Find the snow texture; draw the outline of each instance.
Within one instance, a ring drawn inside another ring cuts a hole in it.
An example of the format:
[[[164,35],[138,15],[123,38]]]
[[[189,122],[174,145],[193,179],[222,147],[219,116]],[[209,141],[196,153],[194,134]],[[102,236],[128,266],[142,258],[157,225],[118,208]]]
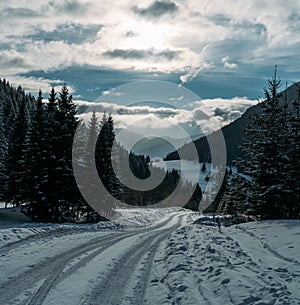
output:
[[[0,304],[8,305],[13,304],[70,304],[140,305],[173,304],[194,305],[199,304],[274,305],[287,304],[291,305],[300,303],[299,283],[300,279],[299,239],[300,229],[300,221],[272,221],[256,222],[229,227],[222,227],[220,232],[211,217],[201,217],[196,213],[180,209],[137,209],[119,210],[119,218],[115,221],[89,225],[66,224],[62,225],[46,224],[18,223],[0,227]]]

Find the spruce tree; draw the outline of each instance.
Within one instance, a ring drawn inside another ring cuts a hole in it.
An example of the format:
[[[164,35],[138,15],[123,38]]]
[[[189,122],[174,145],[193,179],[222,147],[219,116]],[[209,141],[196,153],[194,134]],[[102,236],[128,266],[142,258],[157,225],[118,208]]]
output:
[[[5,161],[7,157],[7,140],[5,128],[4,114],[3,109],[4,104],[2,100],[1,102],[0,107],[0,200],[4,200],[4,194],[6,189],[7,183],[7,174]]]
[[[95,165],[95,152],[99,128],[98,118],[94,109],[91,117],[87,125],[86,138],[85,146],[84,151],[79,153],[79,155],[83,156],[83,160],[78,160],[81,164],[81,169],[84,180],[83,185],[78,186],[83,188],[86,195],[87,195],[93,206],[97,206],[99,202],[99,198],[96,198],[95,194],[97,194],[96,190],[97,186],[96,183],[97,173]],[[95,219],[99,218],[90,206],[91,205],[84,204],[82,207],[82,211],[86,216],[88,222],[92,220],[92,216],[96,216]]]
[[[97,140],[99,127],[98,118],[94,109],[91,117],[87,127],[87,139],[86,148],[85,159],[87,164],[88,164],[94,159],[95,151]],[[92,164],[89,165],[92,166]]]
[[[47,192],[47,158],[46,160],[47,152],[46,125],[46,120],[42,92],[40,91],[37,99],[35,108],[32,112],[28,131],[25,142],[25,172],[23,178],[23,192],[22,196],[24,201],[28,203],[28,209],[27,213],[35,220],[49,220],[46,192]]]
[[[244,144],[242,149],[247,159],[240,162],[246,174],[252,177],[252,181],[249,196],[249,201],[253,206],[254,211],[261,219],[286,218],[288,213],[285,203],[286,196],[289,192],[289,187],[286,182],[286,167],[287,161],[286,157],[287,141],[287,131],[288,129],[285,115],[286,111],[284,105],[280,103],[281,93],[278,91],[281,85],[281,81],[277,79],[275,69],[275,75],[269,82],[269,86],[265,90],[265,99],[261,104],[262,113],[253,117],[253,126],[248,128],[247,133],[251,139]]]
[[[76,112],[76,108],[71,96],[65,84],[59,93],[58,97],[53,87],[51,91],[45,108],[45,126],[44,135],[46,139],[47,147],[45,154],[45,160],[47,160],[45,167],[45,174],[43,179],[44,189],[44,198],[46,202],[47,209],[49,213],[48,220],[56,222],[67,221],[75,221],[79,214],[79,208],[82,204],[82,198],[77,187],[72,168],[72,145],[77,125]]]
[[[55,144],[56,146],[55,150],[57,166],[55,172],[58,188],[56,192],[58,193],[58,205],[62,218],[67,220],[74,221],[77,216],[75,214],[82,203],[82,199],[80,194],[73,174],[72,161],[72,146],[78,121],[76,117],[76,107],[66,85],[64,85],[59,93],[59,96],[57,100],[58,109],[56,117],[57,123],[59,127],[59,131],[57,132]]]
[[[288,137],[289,144],[288,146],[289,166],[288,170],[286,174],[286,179],[291,189],[291,192],[288,197],[290,201],[288,214],[290,218],[300,218],[300,88],[297,84],[297,95],[294,99],[290,112],[289,120],[290,126],[290,131]]]
[[[106,189],[112,196],[116,198],[120,195],[120,185],[118,179],[115,174],[112,165],[112,158],[117,158],[117,157],[112,150],[115,139],[114,126],[113,120],[111,115],[107,116],[104,112],[101,122],[100,126],[101,130],[97,139],[95,157],[96,155],[96,165],[99,176],[102,182]],[[103,213],[108,215],[112,213],[115,207],[115,203],[110,201],[107,197],[105,197],[98,200],[102,200],[101,206],[103,209]]]
[[[226,190],[223,195],[221,201],[220,205],[221,209],[220,211],[226,215],[230,215],[232,223],[244,222],[246,215],[252,214],[251,207],[248,202],[248,191],[250,182],[238,174],[232,174],[229,178],[227,184]]]
[[[6,158],[5,162],[5,166],[7,173],[7,184],[5,192],[4,199],[7,202],[11,202],[15,205],[19,206],[22,202],[23,188],[22,179],[26,170],[25,165],[25,139],[28,126],[28,120],[26,115],[25,104],[25,99],[21,99],[18,104],[18,106],[15,119],[9,133],[8,140],[8,145]]]
[[[46,183],[47,187],[45,190],[45,195],[47,199],[50,212],[49,219],[57,222],[61,219],[59,209],[59,204],[60,194],[59,190],[61,186],[58,177],[61,172],[60,168],[59,159],[59,153],[60,149],[59,144],[59,137],[61,133],[60,123],[58,119],[59,112],[58,111],[58,106],[57,95],[54,88],[52,87],[46,106],[45,113],[46,111],[46,126],[47,148],[46,156],[47,162],[47,179]]]

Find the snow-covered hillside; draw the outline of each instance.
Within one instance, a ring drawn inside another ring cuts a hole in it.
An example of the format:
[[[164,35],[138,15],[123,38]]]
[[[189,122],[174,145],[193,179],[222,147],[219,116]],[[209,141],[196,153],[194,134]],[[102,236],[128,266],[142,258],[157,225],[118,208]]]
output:
[[[201,217],[196,213],[180,209],[133,209],[131,210],[119,210],[119,218],[112,222],[90,225],[67,225],[25,224],[0,228],[0,304],[70,304],[133,305],[180,304],[184,305],[213,304],[261,305],[265,304],[284,305],[300,304],[299,286],[300,282],[299,241],[300,221],[274,221],[256,222],[230,227],[223,227],[221,233],[210,218]]]

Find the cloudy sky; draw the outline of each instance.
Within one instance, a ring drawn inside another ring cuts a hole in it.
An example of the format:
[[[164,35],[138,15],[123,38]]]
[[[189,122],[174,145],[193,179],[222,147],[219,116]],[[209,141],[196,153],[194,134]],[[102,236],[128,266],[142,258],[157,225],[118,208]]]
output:
[[[242,0],[202,0],[146,0],[142,1],[128,0],[101,1],[95,0],[12,0],[0,2],[0,78],[6,77],[13,84],[21,84],[27,90],[36,91],[40,88],[46,92],[51,85],[58,86],[66,82],[70,87],[74,97],[82,101],[93,101],[102,95],[109,95],[113,88],[131,82],[143,80],[169,81],[190,89],[203,100],[194,101],[193,105],[182,99],[181,108],[190,107],[190,112],[205,104],[223,123],[234,119],[259,98],[268,78],[272,75],[275,63],[279,66],[279,73],[282,79],[290,83],[300,80],[299,70],[300,30],[300,2],[296,0]]]

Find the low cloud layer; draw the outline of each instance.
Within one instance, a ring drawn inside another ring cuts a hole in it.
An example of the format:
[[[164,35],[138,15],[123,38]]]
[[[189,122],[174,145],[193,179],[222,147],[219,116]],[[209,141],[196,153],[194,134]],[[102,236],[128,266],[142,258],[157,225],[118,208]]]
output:
[[[76,24],[71,22],[57,25],[55,29],[51,31],[40,30],[35,33],[31,35],[26,36],[27,39],[35,41],[62,41],[68,44],[77,44],[95,41],[97,33],[98,33],[102,27],[102,25],[86,25]]]
[[[115,121],[116,128],[126,128],[133,132],[137,131],[145,135],[154,134],[171,137],[177,139],[185,138],[187,134],[193,137],[202,135],[210,132],[228,124],[238,118],[250,107],[258,103],[257,102],[246,98],[235,98],[230,100],[222,99],[208,99],[188,104],[185,109],[177,109],[164,107],[142,106],[126,106],[104,102],[100,103],[93,103],[82,101],[75,101],[80,106],[84,106],[81,111],[80,117],[86,121],[88,121],[94,108],[100,115],[104,112],[112,113]]]
[[[144,17],[152,19],[152,18],[156,19],[161,17],[165,15],[168,15],[173,14],[178,11],[178,7],[175,2],[167,1],[155,1],[147,7],[145,8],[140,8],[134,5],[133,12],[142,17]]]
[[[181,53],[177,51],[172,51],[167,49],[162,51],[158,51],[153,49],[144,50],[130,49],[126,50],[122,49],[116,49],[114,50],[105,52],[104,55],[113,58],[132,59],[136,59],[140,60],[142,59],[149,60],[150,58],[163,59],[171,60],[177,57]]]

